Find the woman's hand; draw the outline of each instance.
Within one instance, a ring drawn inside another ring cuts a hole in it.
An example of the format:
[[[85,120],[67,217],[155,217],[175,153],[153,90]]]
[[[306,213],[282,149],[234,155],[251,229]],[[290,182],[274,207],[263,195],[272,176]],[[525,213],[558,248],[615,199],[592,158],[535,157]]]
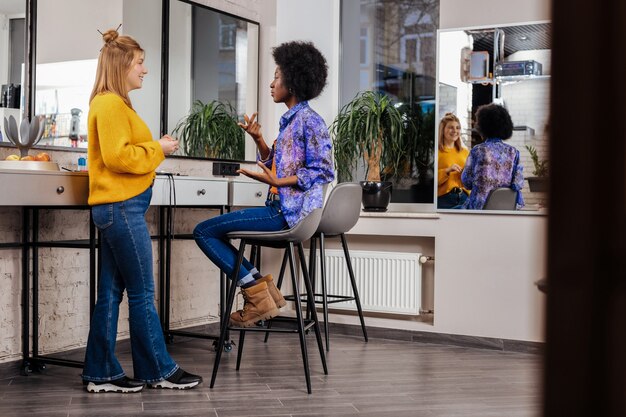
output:
[[[261,126],[256,120],[258,113],[255,112],[250,118],[247,114],[244,114],[244,119],[245,123],[238,122],[238,125],[252,137],[254,141],[258,143],[258,142],[262,140],[263,138],[261,131]]]
[[[258,113],[255,112],[250,118],[247,114],[244,114],[244,119],[245,123],[238,122],[238,125],[252,137],[258,149],[260,157],[264,160],[268,158],[270,154],[270,150],[262,136],[261,131],[261,125],[255,121],[257,117]]]
[[[257,180],[271,186],[280,187],[279,180],[275,174],[261,162],[257,162],[256,164],[262,168],[262,172],[253,171],[243,168],[237,171],[237,172],[246,176]]]
[[[169,135],[165,135],[160,139],[159,140],[159,144],[161,145],[163,152],[166,156],[171,154],[179,149],[179,141]]]
[[[463,170],[464,169],[457,164],[452,164],[451,166],[446,169],[446,174],[450,175],[450,173],[455,172],[461,173]]]

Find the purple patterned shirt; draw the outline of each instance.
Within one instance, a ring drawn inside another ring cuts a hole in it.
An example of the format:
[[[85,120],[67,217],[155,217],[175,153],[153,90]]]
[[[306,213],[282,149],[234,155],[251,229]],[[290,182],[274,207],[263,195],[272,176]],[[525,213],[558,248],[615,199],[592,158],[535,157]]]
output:
[[[523,168],[519,162],[519,150],[505,143],[500,139],[492,138],[472,148],[466,162],[461,178],[465,188],[472,190],[462,208],[481,210],[485,204],[490,191],[500,187],[508,187],[514,190],[518,191],[516,207],[518,210],[525,205],[520,191],[524,184]]]
[[[298,179],[296,186],[278,187],[283,214],[289,226],[293,227],[316,208],[322,208],[324,199],[323,190],[323,185],[332,182],[334,178],[334,172],[332,152],[332,144],[327,127],[323,119],[309,106],[307,101],[303,101],[291,108],[281,117],[279,134],[268,158],[262,161],[270,170],[274,158],[276,158],[276,173],[279,178],[283,178],[296,175]]]

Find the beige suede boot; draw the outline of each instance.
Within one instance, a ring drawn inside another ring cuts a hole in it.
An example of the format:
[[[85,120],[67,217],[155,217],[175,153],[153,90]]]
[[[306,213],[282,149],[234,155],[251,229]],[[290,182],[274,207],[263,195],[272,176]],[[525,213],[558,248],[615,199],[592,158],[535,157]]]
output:
[[[280,308],[284,307],[287,303],[282,294],[275,284],[273,280],[273,276],[270,274],[268,274],[256,280],[259,283],[264,282],[267,284],[269,292],[277,306]]]
[[[244,299],[244,304],[243,309],[232,313],[230,317],[230,325],[238,327],[252,327],[257,321],[271,319],[279,314],[279,310],[271,296],[266,282],[262,282],[248,288],[242,288],[241,293]]]

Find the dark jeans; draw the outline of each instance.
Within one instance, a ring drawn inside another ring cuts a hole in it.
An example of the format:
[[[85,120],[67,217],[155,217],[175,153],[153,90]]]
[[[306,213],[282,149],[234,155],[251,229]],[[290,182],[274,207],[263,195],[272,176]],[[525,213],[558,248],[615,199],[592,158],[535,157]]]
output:
[[[197,225],[193,232],[196,243],[211,261],[224,273],[231,277],[237,260],[238,251],[226,238],[227,233],[235,231],[279,231],[289,227],[282,213],[279,201],[268,201],[265,207],[257,207],[239,210],[224,214],[207,220]],[[253,266],[245,257],[237,278],[240,280],[250,274]]]
[[[437,208],[442,209],[452,209],[461,208],[461,207],[468,197],[464,191],[460,190],[459,192],[451,191],[437,198]]]
[[[115,349],[120,302],[126,289],[128,299],[130,336],[134,373],[134,378],[149,382],[155,382],[168,378],[177,370],[178,366],[167,352],[161,326],[154,302],[154,287],[152,245],[145,218],[152,194],[152,189],[148,188],[144,193],[122,202],[92,206],[93,221],[101,233],[100,249],[102,262],[98,287],[97,300],[91,323],[82,378],[89,381],[107,381],[117,379],[125,375],[123,370],[115,355]]]

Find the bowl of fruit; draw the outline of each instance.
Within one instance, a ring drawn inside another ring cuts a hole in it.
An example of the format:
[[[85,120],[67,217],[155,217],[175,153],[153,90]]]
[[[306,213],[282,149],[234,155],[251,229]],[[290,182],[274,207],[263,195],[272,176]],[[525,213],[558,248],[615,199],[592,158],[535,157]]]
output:
[[[55,162],[51,162],[50,155],[44,152],[40,152],[33,155],[28,155],[21,157],[16,154],[9,155],[4,161],[0,161],[0,169],[17,170],[28,170],[51,171],[59,171],[59,165]]]

